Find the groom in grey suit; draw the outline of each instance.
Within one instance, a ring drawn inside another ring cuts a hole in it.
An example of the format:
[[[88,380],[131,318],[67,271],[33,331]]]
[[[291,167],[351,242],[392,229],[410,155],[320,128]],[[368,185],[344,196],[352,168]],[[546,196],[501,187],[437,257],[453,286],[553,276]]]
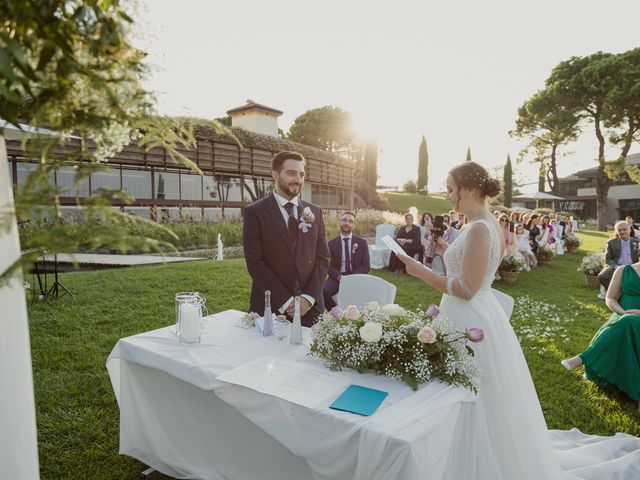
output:
[[[630,236],[631,230],[631,226],[625,221],[618,221],[615,225],[616,238],[611,239],[606,243],[605,252],[605,261],[607,265],[598,276],[600,282],[606,289],[609,286],[615,269],[620,266],[638,262],[638,256],[639,240]]]

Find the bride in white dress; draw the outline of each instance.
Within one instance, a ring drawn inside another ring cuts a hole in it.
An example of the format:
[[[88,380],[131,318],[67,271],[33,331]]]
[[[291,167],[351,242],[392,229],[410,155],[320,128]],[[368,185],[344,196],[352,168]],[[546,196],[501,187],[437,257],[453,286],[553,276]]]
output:
[[[553,439],[547,427],[525,358],[517,338],[503,309],[491,291],[491,285],[504,251],[503,238],[496,221],[486,207],[486,199],[499,194],[500,183],[490,177],[484,168],[474,162],[465,162],[451,170],[447,179],[447,196],[456,211],[464,213],[470,221],[463,232],[446,250],[444,258],[448,276],[437,275],[406,255],[399,258],[407,265],[407,271],[443,293],[440,310],[461,329],[479,327],[485,331],[485,340],[474,346],[476,361],[486,374],[487,382],[480,389],[468,434],[475,449],[475,456],[464,469],[464,480],[508,480],[613,479],[640,478],[640,440],[630,436],[602,437],[584,435],[577,431],[553,432]]]

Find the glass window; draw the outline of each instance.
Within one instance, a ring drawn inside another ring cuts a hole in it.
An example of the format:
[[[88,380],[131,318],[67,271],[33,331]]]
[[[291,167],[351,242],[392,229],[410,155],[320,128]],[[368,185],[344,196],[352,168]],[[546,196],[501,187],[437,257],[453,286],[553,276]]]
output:
[[[202,208],[190,207],[182,207],[182,220],[190,222],[202,222]]]
[[[89,188],[89,179],[85,178],[76,183],[76,175],[77,169],[71,165],[67,167],[62,167],[56,171],[56,184],[59,190],[61,196],[74,197],[86,197],[90,195]]]
[[[155,184],[156,198],[159,199],[171,199],[178,200],[180,199],[179,184],[179,174],[177,173],[160,171],[156,171],[155,178],[156,186]]]
[[[308,183],[305,183],[302,190],[301,196],[302,200],[308,201],[313,203],[312,196],[312,185]]]
[[[244,199],[248,202],[252,202],[269,195],[273,190],[274,184],[272,178],[260,177],[255,177],[245,176],[241,178],[244,190]]]
[[[205,208],[204,211],[204,220],[208,222],[218,222],[222,220],[222,209],[220,208]]]
[[[137,216],[147,218],[147,219],[151,218],[151,212],[150,207],[132,207],[126,206],[124,210],[126,213]]]
[[[93,172],[91,174],[91,186],[92,192],[97,192],[100,188],[119,189],[121,188],[120,181],[120,168],[109,168],[104,170]]]
[[[320,205],[323,203],[321,197],[321,186],[313,183],[312,188],[312,193],[311,198],[312,196],[311,202],[315,204]]]
[[[122,168],[122,189],[132,196],[139,199],[147,199],[151,198],[151,172],[142,170],[131,170]]]
[[[240,178],[217,175],[213,177],[205,176],[204,183],[205,187],[204,192],[204,198],[207,200],[211,200],[225,202],[230,202],[234,201],[238,202],[242,201],[242,195],[241,182]]]
[[[34,163],[30,163],[22,162],[18,161],[16,166],[17,170],[17,181],[18,185],[23,184],[26,180],[29,174],[37,170],[38,169],[38,165]],[[49,176],[51,185],[55,184],[55,175],[52,171]]]
[[[201,175],[181,172],[180,176],[181,188],[181,198],[184,200],[202,200],[202,179]]]
[[[241,218],[241,209],[239,208],[224,208],[223,214],[224,216],[225,221],[229,221],[238,220]]]
[[[8,161],[9,176],[11,184],[13,184],[14,179],[13,178],[13,162],[10,158]]]

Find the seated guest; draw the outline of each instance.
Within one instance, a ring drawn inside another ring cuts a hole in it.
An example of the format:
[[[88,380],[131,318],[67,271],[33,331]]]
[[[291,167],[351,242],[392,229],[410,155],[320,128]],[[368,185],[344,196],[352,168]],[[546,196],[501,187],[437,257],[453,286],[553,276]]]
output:
[[[625,221],[620,221],[616,223],[614,228],[616,237],[608,241],[605,248],[605,261],[607,265],[598,276],[599,281],[605,289],[608,288],[615,269],[620,266],[638,262],[638,248],[639,240],[635,238],[630,238],[631,229],[630,225]]]
[[[421,242],[423,246],[423,251],[428,247],[429,241],[431,234],[431,230],[433,226],[433,215],[429,212],[425,212],[422,216],[420,224],[421,236]]]
[[[538,214],[532,214],[529,219],[526,229],[528,230],[529,234],[529,241],[531,245],[531,249],[534,254],[537,252],[538,246],[543,237],[544,232],[538,227],[540,219]]]
[[[640,263],[635,263],[615,270],[606,295],[606,304],[613,312],[610,318],[596,333],[587,349],[579,355],[561,362],[566,369],[572,371],[584,363],[586,378],[593,381],[602,388],[612,385],[627,394],[632,400],[640,402]]]
[[[632,216],[627,216],[626,219],[627,223],[629,223],[631,227],[631,232],[630,237],[640,238],[640,227],[634,223],[634,220]]]
[[[519,223],[520,219],[519,217],[519,213],[514,211],[514,212],[511,213],[510,217],[510,221],[515,223]]]
[[[562,226],[562,233],[561,238],[564,240],[566,238],[567,232],[567,223],[568,217],[559,215],[558,216],[559,221],[557,223],[561,228]]]
[[[521,222],[526,231],[530,230],[528,226],[529,224],[530,215],[529,214],[524,213],[521,218]]]
[[[537,260],[536,255],[532,252],[531,245],[529,239],[529,232],[525,231],[523,224],[516,224],[515,229],[517,248],[518,252],[525,258],[526,263],[525,270],[529,271],[531,267],[537,266]]]
[[[325,282],[323,291],[325,303],[325,309],[330,310],[336,305],[332,297],[338,292],[340,283],[342,276],[354,274],[368,274],[370,267],[370,261],[368,245],[366,240],[353,234],[356,224],[356,217],[353,212],[347,211],[340,216],[340,234],[335,238],[328,242],[330,254],[330,263],[328,273],[328,277]]]
[[[408,256],[413,257],[417,254],[419,255],[419,260],[422,264],[423,258],[423,247],[421,241],[421,232],[419,227],[413,224],[414,219],[412,214],[406,214],[405,219],[406,225],[399,228],[395,237],[396,242],[401,246]],[[404,262],[400,261],[392,251],[390,259],[389,268],[392,273],[398,270],[402,272],[406,271]]]

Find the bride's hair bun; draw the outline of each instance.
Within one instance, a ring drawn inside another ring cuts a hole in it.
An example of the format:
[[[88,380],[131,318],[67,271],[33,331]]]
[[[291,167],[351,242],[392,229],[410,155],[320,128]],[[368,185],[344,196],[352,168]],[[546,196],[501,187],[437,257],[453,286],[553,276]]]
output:
[[[449,172],[458,188],[467,190],[478,191],[482,197],[495,197],[501,192],[501,184],[499,180],[490,177],[486,169],[478,163],[471,161],[466,161],[451,169]]]

